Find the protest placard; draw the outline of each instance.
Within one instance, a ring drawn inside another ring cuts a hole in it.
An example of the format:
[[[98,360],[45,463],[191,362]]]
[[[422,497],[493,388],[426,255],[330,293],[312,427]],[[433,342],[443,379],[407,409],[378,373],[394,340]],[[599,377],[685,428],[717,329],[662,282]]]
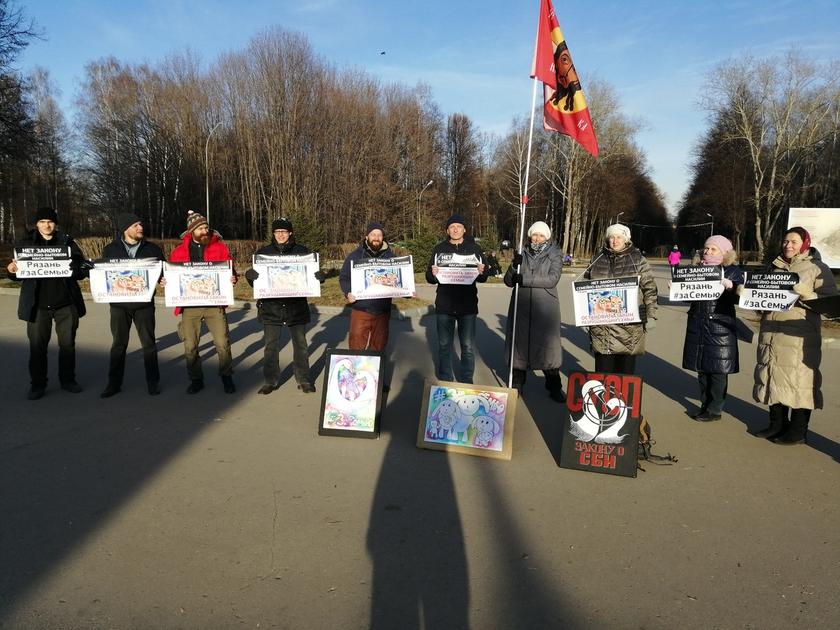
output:
[[[414,295],[415,289],[412,255],[387,259],[374,258],[351,261],[351,291],[356,299],[367,299],[405,297]]]
[[[611,324],[636,323],[641,321],[639,312],[638,297],[640,280],[638,276],[580,281],[573,282],[573,299],[576,326],[591,326]]]
[[[455,284],[466,285],[473,284],[479,274],[478,266],[481,262],[478,256],[473,254],[467,255],[452,253],[439,253],[435,255],[435,264],[438,268],[436,278],[439,284]]]
[[[17,266],[16,278],[21,279],[30,279],[64,277],[72,276],[70,248],[65,247],[30,246],[28,247],[14,248],[14,256]]]
[[[190,306],[225,306],[233,304],[232,270],[230,260],[221,262],[205,262],[165,263],[164,276],[166,281],[165,290],[165,303],[167,307]]]
[[[90,272],[90,286],[92,295],[95,302],[102,303],[150,302],[153,296],[162,271],[162,263],[156,259],[148,259],[117,259],[95,263],[94,267]]]
[[[253,269],[258,272],[259,276],[253,283],[254,299],[300,297],[317,297],[321,295],[321,286],[315,274],[319,269],[319,257],[317,253],[312,254],[275,256],[258,254],[253,257]]]
[[[749,310],[772,311],[786,311],[790,309],[799,297],[791,288],[800,280],[798,274],[791,272],[766,273],[762,272],[745,272],[745,278],[739,304],[741,308]]]
[[[721,281],[723,276],[722,266],[693,265],[691,266],[675,266],[671,267],[672,280],[669,291],[669,300],[674,301],[694,301],[715,300],[723,294],[724,287]]]

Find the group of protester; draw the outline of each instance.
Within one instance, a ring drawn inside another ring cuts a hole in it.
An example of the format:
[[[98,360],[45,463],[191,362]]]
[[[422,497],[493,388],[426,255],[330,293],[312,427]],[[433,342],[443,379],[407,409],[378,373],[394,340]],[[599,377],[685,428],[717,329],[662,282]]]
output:
[[[769,407],[769,425],[755,435],[786,445],[804,442],[811,410],[821,408],[821,320],[803,302],[838,292],[831,270],[823,263],[806,230],[796,226],[786,232],[780,253],[767,271],[798,273],[799,281],[793,288],[800,298],[788,311],[761,312],[753,398]],[[528,228],[528,243],[513,259],[503,278],[511,289],[505,348],[514,387],[521,392],[529,370],[542,370],[550,398],[563,403],[561,322],[558,289],[564,258],[545,222],[537,221]],[[26,323],[30,347],[30,400],[42,398],[47,386],[47,349],[54,323],[59,344],[59,379],[61,388],[74,394],[83,390],[75,379],[75,335],[85,308],[78,281],[89,274],[90,265],[73,239],[57,230],[58,217],[51,207],[37,210],[35,229],[21,246],[57,246],[70,249],[72,276],[60,278],[22,279],[18,315]],[[434,370],[439,380],[472,383],[475,369],[475,332],[478,309],[478,284],[496,271],[468,232],[465,217],[455,213],[446,221],[446,237],[435,247],[426,268],[426,281],[436,285],[435,314],[438,343]],[[722,266],[724,291],[720,298],[690,303],[681,367],[698,373],[701,408],[691,417],[703,423],[720,419],[726,399],[728,375],[739,371],[735,308],[744,279],[732,243],[722,235],[712,235],[693,264]],[[596,373],[635,374],[636,358],[645,352],[645,335],[656,326],[658,291],[649,263],[632,242],[629,227],[615,223],[606,229],[604,243],[581,275],[586,279],[639,277],[639,322],[588,326]],[[349,349],[383,351],[388,346],[391,298],[359,299],[352,293],[351,270],[354,261],[393,258],[381,221],[370,222],[359,245],[345,259],[338,279],[350,308]],[[305,328],[311,317],[306,297],[259,299],[258,319],[264,328],[263,384],[258,393],[269,394],[279,387],[279,341],[283,326],[289,329],[293,351],[293,371],[299,390],[313,393]],[[133,322],[142,345],[148,394],[161,393],[155,332],[154,298],[147,302],[110,304],[112,342],[107,384],[100,396],[107,398],[121,391],[130,329]],[[189,378],[188,394],[196,394],[205,387],[198,347],[203,322],[211,333],[219,359],[219,373],[226,393],[235,393],[228,323],[224,306],[193,306],[176,308]],[[228,248],[202,215],[190,211],[182,241],[171,253],[170,262],[233,262]],[[145,239],[142,221],[134,213],[117,216],[117,238],[103,249],[103,260],[142,258],[165,260],[162,249]],[[284,217],[273,221],[271,241],[255,253],[265,256],[303,255],[310,250],[295,241],[292,222]],[[455,254],[476,260],[477,276],[471,284],[439,283],[438,255]],[[453,345],[457,333],[460,348],[458,370],[454,364]],[[251,285],[260,276],[251,268],[244,275]],[[13,259],[7,267],[11,279],[16,279],[17,265]],[[238,279],[233,264],[231,282]]]

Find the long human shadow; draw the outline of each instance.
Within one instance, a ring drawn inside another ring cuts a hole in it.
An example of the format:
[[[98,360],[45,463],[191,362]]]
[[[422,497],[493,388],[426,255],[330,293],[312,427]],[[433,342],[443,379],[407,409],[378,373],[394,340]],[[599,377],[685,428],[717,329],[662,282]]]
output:
[[[375,489],[367,535],[367,547],[373,566],[370,627],[376,629],[417,629],[422,628],[468,629],[469,585],[464,535],[448,455],[421,451],[415,447],[418,414],[409,412],[419,410],[423,377],[416,369],[407,375],[398,394],[385,408],[381,424],[382,434],[389,437]]]

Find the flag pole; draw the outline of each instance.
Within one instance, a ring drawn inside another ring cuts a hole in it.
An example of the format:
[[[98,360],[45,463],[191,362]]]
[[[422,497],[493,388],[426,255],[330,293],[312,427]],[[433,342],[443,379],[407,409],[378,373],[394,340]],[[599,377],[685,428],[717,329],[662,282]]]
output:
[[[525,175],[520,207],[520,222],[518,252],[522,256],[524,238],[525,218],[528,199],[528,190],[533,132],[535,113],[538,78],[534,77],[533,81],[532,98]],[[513,297],[513,319],[511,329],[508,388],[513,388],[512,380],[514,367],[515,343],[518,302],[519,284],[515,282]],[[521,269],[521,264],[515,272],[519,273]]]

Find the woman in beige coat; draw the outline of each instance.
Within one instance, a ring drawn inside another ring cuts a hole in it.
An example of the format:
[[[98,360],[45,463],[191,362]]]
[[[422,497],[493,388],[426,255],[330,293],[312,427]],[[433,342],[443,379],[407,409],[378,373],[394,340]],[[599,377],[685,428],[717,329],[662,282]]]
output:
[[[823,407],[820,367],[821,357],[821,318],[819,314],[802,307],[801,302],[836,293],[837,289],[832,272],[821,260],[818,251],[810,246],[810,235],[803,227],[792,227],[784,236],[781,253],[771,264],[771,272],[795,272],[800,279],[793,289],[801,297],[790,310],[765,312],[761,319],[755,373],[754,400],[769,405],[769,426],[755,435],[785,445],[804,443],[811,411]]]

